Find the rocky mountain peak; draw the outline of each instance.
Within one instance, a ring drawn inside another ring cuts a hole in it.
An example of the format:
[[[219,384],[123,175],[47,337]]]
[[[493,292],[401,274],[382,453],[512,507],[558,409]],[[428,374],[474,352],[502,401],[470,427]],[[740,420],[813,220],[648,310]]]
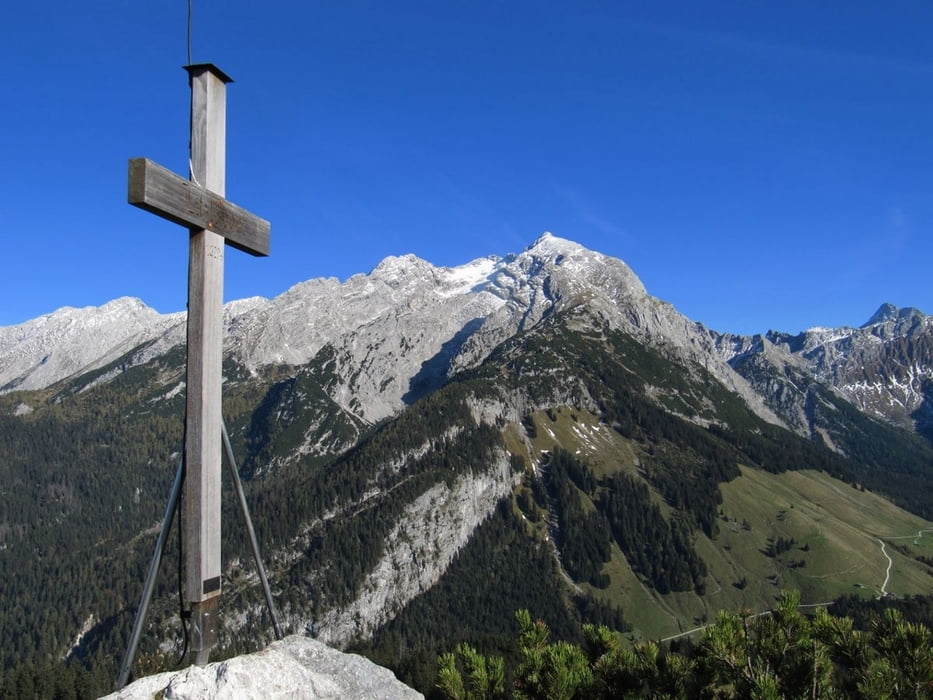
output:
[[[758,390],[772,406],[780,404],[783,414],[789,414],[787,407],[796,402],[798,417],[806,416],[811,389],[801,389],[800,377],[809,377],[843,397],[861,410],[882,420],[920,431],[928,431],[933,419],[930,388],[933,377],[933,318],[912,307],[899,308],[886,302],[861,327],[814,327],[795,336],[769,331],[768,338],[778,352],[767,353],[763,348],[747,342],[733,355],[730,361],[745,376],[754,382]],[[805,426],[810,419],[791,421],[798,426]],[[798,379],[788,381],[793,374]]]
[[[860,327],[864,328],[868,328],[872,326],[893,321],[902,321],[906,320],[910,321],[925,318],[926,314],[914,307],[909,307],[899,308],[890,303],[883,303],[865,324]]]
[[[648,296],[644,286],[632,270],[621,260],[591,250],[573,241],[556,236],[546,231],[530,246],[515,258],[515,263],[527,274],[546,278],[552,293],[565,299],[586,291],[597,289],[615,303]]]
[[[865,328],[866,327],[897,318],[898,308],[894,305],[886,302],[882,304],[872,316],[861,327]]]
[[[370,276],[375,279],[382,279],[391,280],[400,276],[407,277],[417,273],[426,269],[433,269],[434,266],[430,263],[411,253],[398,256],[389,256],[385,258],[371,271]]]
[[[571,240],[559,237],[547,231],[541,234],[525,251],[535,253],[539,255],[558,254],[565,254],[583,250],[583,246]]]
[[[155,337],[180,320],[181,314],[162,315],[135,297],[121,297],[99,307],[89,306],[81,308],[65,307],[18,325],[0,328],[0,390],[41,388],[80,371],[85,371],[101,366],[129,349]]]

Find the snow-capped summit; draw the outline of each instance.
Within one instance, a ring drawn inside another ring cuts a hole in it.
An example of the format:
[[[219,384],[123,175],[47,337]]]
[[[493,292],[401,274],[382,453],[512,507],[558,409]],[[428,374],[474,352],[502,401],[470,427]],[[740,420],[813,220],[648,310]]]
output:
[[[582,250],[586,250],[583,246],[571,240],[559,237],[550,232],[546,231],[541,234],[532,244],[525,249],[526,251],[534,251],[540,254],[552,253],[560,255]]]

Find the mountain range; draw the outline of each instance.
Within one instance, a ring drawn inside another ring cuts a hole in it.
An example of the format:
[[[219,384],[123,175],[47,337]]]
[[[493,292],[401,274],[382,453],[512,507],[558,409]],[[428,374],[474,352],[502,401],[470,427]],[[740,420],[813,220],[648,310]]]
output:
[[[225,305],[227,354],[253,373],[264,366],[304,366],[326,347],[334,352],[338,375],[356,374],[352,381],[345,377],[331,398],[369,424],[395,414],[414,397],[432,390],[460,369],[480,363],[499,342],[534,325],[547,315],[584,303],[611,324],[648,344],[701,364],[747,400],[752,409],[771,422],[781,422],[801,432],[811,428],[796,396],[796,411],[788,411],[788,393],[806,394],[788,378],[781,388],[761,382],[758,370],[767,367],[826,385],[860,409],[886,421],[922,431],[933,425],[930,331],[933,320],[919,310],[884,304],[859,328],[814,328],[795,335],[770,330],[766,335],[741,336],[709,330],[678,313],[671,305],[650,296],[626,264],[546,233],[520,255],[479,259],[457,268],[438,268],[412,255],[387,258],[368,275],[355,275],[343,283],[333,278],[309,280],[270,300],[256,297]],[[123,297],[101,307],[65,308],[19,325],[0,328],[0,392],[40,389],[127,357],[122,366],[141,364],[185,342],[184,313],[160,314],[136,298]]]
[[[225,306],[224,410],[287,628],[339,646],[356,646],[421,686],[429,682],[431,656],[461,639],[495,641],[520,606],[548,619],[555,632],[573,635],[583,621],[607,622],[635,636],[663,637],[685,632],[725,605],[767,606],[780,586],[797,586],[809,602],[823,602],[846,592],[911,594],[929,592],[933,547],[925,531],[933,514],[933,316],[883,304],[863,326],[744,336],[710,330],[650,294],[626,263],[546,233],[523,252],[442,269],[411,255],[387,258],[368,274],[303,282],[272,299],[248,298]],[[6,665],[55,657],[111,666],[126,636],[180,446],[184,388],[185,314],[160,314],[137,299],[121,298],[98,308],[64,309],[0,331],[0,497],[0,635]],[[224,651],[253,649],[270,631],[233,507],[225,511]],[[161,579],[143,664],[156,669],[178,650],[180,633],[168,570]]]

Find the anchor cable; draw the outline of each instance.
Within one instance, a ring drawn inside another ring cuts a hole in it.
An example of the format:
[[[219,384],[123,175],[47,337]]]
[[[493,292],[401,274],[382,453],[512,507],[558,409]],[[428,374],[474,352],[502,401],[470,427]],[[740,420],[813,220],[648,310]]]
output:
[[[192,66],[192,28],[193,0],[187,0],[187,67]],[[188,145],[189,153],[189,179],[199,186],[201,186],[197,179],[194,171],[192,153],[192,142],[189,136],[189,141]],[[189,105],[189,135],[190,135],[193,122],[193,93]],[[192,85],[192,78],[189,70],[189,89]]]
[[[183,538],[181,517],[181,509],[179,508],[177,513],[178,523],[178,559],[177,563],[178,585],[177,591],[178,595],[179,614],[182,630],[183,646],[178,660],[175,665],[175,668],[180,668],[187,655],[188,649],[188,620],[190,617],[190,610],[186,609],[185,605],[183,585],[183,549],[182,542]]]
[[[193,0],[187,0],[187,65],[192,65],[192,8]]]

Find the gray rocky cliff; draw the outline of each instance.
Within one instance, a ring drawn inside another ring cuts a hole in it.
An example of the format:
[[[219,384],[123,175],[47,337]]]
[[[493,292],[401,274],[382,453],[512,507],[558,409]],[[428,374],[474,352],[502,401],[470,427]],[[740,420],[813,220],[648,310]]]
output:
[[[435,584],[445,572],[461,548],[466,545],[475,530],[493,511],[499,501],[510,493],[522,476],[509,470],[508,456],[502,451],[489,471],[465,474],[449,486],[443,483],[433,486],[407,507],[386,539],[385,551],[373,570],[366,576],[354,601],[347,606],[331,610],[318,621],[306,620],[304,626],[314,623],[321,640],[342,646],[355,639],[368,639],[376,629],[393,619],[409,602]]]

